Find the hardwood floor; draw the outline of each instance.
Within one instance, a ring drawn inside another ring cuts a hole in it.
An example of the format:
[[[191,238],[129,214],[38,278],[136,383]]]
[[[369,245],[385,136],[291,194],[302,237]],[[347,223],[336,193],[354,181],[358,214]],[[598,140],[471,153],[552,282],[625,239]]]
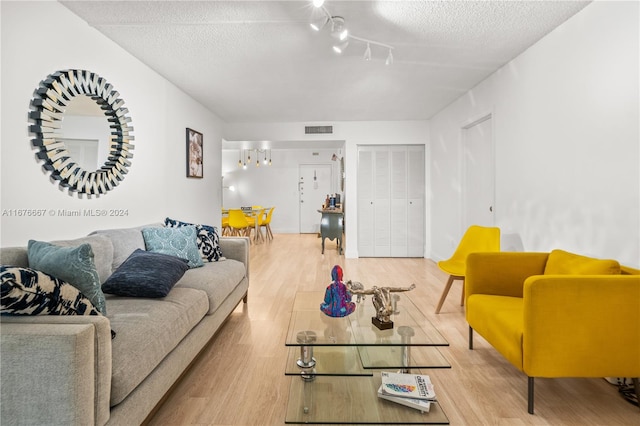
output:
[[[337,254],[335,242],[326,242],[325,254],[321,255],[320,240],[315,235],[277,234],[272,241],[251,246],[249,302],[241,304],[157,410],[146,422],[151,425],[283,425],[291,377],[284,376],[286,353],[284,342],[294,296],[297,291],[323,291],[330,282],[330,270],[336,264],[343,266],[345,279],[360,281],[367,287],[374,285],[405,286],[415,282],[417,287],[411,294],[412,299],[451,345],[441,350],[452,365],[451,369],[424,370],[431,378],[444,411],[453,425],[640,425],[640,410],[619,396],[617,389],[603,379],[536,379],[535,416],[527,413],[527,378],[512,366],[478,335],[474,336],[474,351],[467,350],[467,327],[460,301],[460,284],[454,286],[439,315],[434,310],[447,278],[430,259],[346,258]]]

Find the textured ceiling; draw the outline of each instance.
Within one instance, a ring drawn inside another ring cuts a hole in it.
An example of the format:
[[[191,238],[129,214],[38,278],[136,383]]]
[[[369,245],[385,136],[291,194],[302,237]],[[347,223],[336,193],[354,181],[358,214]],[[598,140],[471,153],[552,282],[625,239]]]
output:
[[[323,15],[306,1],[63,1],[66,7],[208,108],[226,122],[350,121],[355,120],[426,120],[480,82],[584,7],[589,2],[565,1],[327,1],[324,6],[333,15],[343,17],[351,34],[393,46],[394,64],[385,66],[386,50],[372,44],[372,61],[362,60],[366,45],[353,39],[342,56],[331,50],[334,41],[327,26],[322,32],[313,32],[307,24]]]

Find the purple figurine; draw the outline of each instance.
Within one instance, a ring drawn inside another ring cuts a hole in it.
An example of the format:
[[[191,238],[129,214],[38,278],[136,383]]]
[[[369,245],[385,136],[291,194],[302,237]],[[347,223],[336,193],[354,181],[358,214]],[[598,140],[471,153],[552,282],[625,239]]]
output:
[[[356,309],[356,304],[351,301],[352,295],[345,285],[342,281],[343,275],[342,269],[339,265],[335,265],[331,272],[331,276],[333,281],[327,288],[325,294],[324,301],[320,306],[322,312],[331,317],[343,317],[352,313]]]

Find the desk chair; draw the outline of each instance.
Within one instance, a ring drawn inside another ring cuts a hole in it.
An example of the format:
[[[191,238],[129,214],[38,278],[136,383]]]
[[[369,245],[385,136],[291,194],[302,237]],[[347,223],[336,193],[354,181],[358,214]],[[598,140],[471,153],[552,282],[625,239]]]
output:
[[[438,267],[443,271],[450,275],[437,306],[435,313],[439,313],[444,302],[452,285],[454,280],[462,280],[462,285],[461,307],[463,306],[465,293],[464,282],[466,271],[466,259],[468,254],[475,252],[496,252],[500,251],[500,229],[496,227],[485,227],[473,225],[467,229],[454,253],[450,259],[438,262]]]

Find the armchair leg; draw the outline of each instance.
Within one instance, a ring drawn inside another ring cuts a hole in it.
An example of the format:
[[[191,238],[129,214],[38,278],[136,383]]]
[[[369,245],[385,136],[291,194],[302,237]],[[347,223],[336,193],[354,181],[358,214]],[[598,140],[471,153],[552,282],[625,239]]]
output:
[[[471,326],[469,326],[469,339],[468,343],[470,351],[471,350],[473,350],[473,330]]]
[[[528,377],[528,413],[530,414],[534,414],[534,378],[532,377]]]

